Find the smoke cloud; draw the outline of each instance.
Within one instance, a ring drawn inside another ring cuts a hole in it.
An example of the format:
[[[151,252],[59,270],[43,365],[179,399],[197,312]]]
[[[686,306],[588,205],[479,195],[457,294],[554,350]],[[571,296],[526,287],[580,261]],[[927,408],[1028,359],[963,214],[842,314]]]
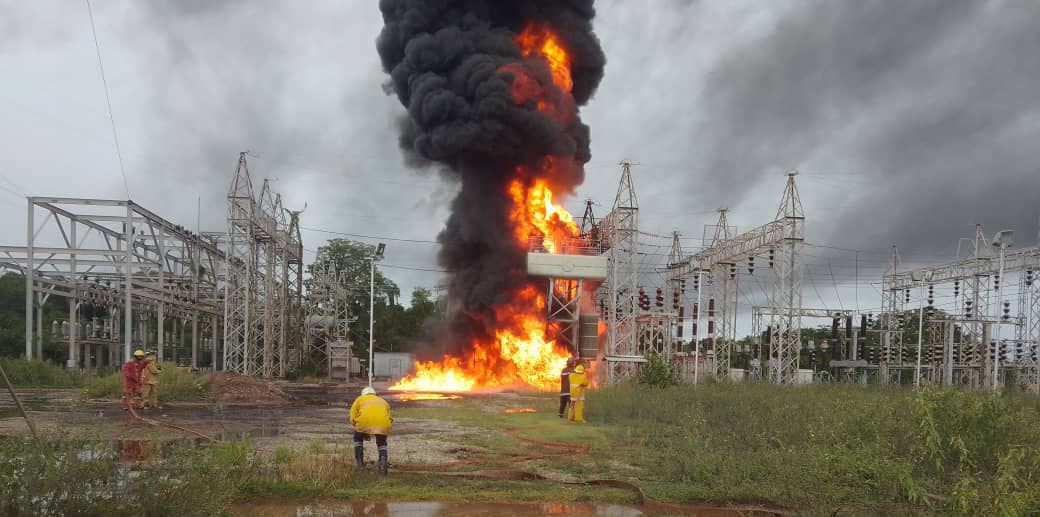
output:
[[[457,308],[445,328],[436,330],[436,340],[454,346],[491,339],[495,328],[496,308],[512,299],[530,283],[524,270],[525,249],[515,238],[510,221],[508,184],[520,175],[547,181],[556,193],[569,193],[585,179],[582,165],[589,160],[590,131],[577,115],[577,107],[590,100],[604,74],[605,57],[590,24],[595,14],[592,0],[553,1],[543,0],[464,0],[429,2],[425,0],[383,0],[379,5],[385,22],[376,46],[395,93],[409,115],[401,127],[401,144],[410,165],[422,165],[426,159],[444,165],[445,173],[459,180],[461,190],[451,204],[451,214],[438,238],[441,248],[437,260],[449,271],[448,296]],[[571,60],[572,89],[569,94],[554,85],[551,68],[545,60],[525,57],[516,36],[532,24],[549,28],[561,42]]]

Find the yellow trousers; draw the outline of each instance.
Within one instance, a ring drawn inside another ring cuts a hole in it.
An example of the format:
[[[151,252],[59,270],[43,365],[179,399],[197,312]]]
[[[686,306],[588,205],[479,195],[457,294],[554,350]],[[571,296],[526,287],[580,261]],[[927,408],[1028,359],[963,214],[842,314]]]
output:
[[[574,399],[572,397],[568,410],[568,420],[580,423],[584,423],[584,398]]]
[[[154,384],[144,384],[142,387],[141,397],[143,400],[143,406],[156,408],[159,404],[158,397],[158,385]]]

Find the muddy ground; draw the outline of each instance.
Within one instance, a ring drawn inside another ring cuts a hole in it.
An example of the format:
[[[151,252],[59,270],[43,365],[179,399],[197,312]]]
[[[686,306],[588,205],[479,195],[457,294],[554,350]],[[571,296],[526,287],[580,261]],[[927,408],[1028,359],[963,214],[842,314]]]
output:
[[[332,453],[339,449],[349,457],[353,439],[347,417],[348,407],[364,386],[348,384],[323,385],[280,382],[275,386],[290,399],[281,403],[250,404],[246,403],[182,402],[165,403],[161,410],[139,410],[140,415],[156,421],[183,427],[218,440],[248,439],[252,446],[260,449],[273,450],[279,447],[304,448],[319,442]],[[21,389],[17,391],[39,432],[101,440],[204,441],[196,435],[173,429],[156,427],[130,417],[117,400],[81,400],[79,390],[43,389]],[[458,446],[473,430],[448,421],[395,417],[393,439],[394,463],[441,463],[463,460],[478,452],[472,447]],[[24,433],[28,428],[10,397],[0,397],[0,436]],[[484,396],[490,412],[522,402],[523,395],[504,393]],[[450,404],[452,400],[401,400],[392,394],[385,394],[395,408],[434,407]]]

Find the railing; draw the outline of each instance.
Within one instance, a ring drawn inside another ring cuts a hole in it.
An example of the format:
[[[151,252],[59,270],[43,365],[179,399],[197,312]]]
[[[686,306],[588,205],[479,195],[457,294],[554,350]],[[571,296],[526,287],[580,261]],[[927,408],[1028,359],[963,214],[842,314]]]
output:
[[[606,247],[595,245],[585,238],[577,237],[572,237],[560,239],[547,239],[540,235],[534,235],[530,237],[527,250],[532,253],[541,253],[575,255],[598,256],[606,251]]]

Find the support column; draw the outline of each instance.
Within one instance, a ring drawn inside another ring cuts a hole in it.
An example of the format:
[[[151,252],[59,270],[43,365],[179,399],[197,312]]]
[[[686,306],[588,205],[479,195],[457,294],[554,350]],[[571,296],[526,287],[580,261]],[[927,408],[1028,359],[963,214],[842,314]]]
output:
[[[132,208],[128,205],[126,209],[126,220],[124,224],[124,243],[125,247],[124,268],[124,348],[122,361],[128,361],[131,356],[132,337],[133,333],[132,288],[132,271],[131,267],[133,246]]]
[[[43,313],[44,297],[43,293],[37,293],[36,301],[37,300],[36,306],[38,310],[35,316],[35,323],[36,327],[35,336],[35,342],[36,356],[41,359],[43,359],[42,347],[43,343],[42,320],[44,316]]]
[[[27,198],[28,205],[27,218],[27,264],[24,272],[26,285],[25,306],[25,353],[26,359],[33,359],[33,345],[34,341],[33,330],[34,304],[33,300],[34,292],[34,272],[35,268],[34,261],[34,206],[32,198]]]
[[[211,367],[212,371],[218,371],[218,344],[221,340],[218,340],[217,321],[216,316],[211,316],[211,336],[212,340],[211,347]]]
[[[73,296],[69,298],[69,326],[70,328],[68,346],[68,355],[67,368],[73,368],[78,365],[77,358],[78,346],[78,305],[75,291]]]
[[[192,368],[197,368],[198,366],[199,327],[198,322],[198,315],[197,310],[192,313],[191,330],[192,337],[191,352],[191,364]]]

